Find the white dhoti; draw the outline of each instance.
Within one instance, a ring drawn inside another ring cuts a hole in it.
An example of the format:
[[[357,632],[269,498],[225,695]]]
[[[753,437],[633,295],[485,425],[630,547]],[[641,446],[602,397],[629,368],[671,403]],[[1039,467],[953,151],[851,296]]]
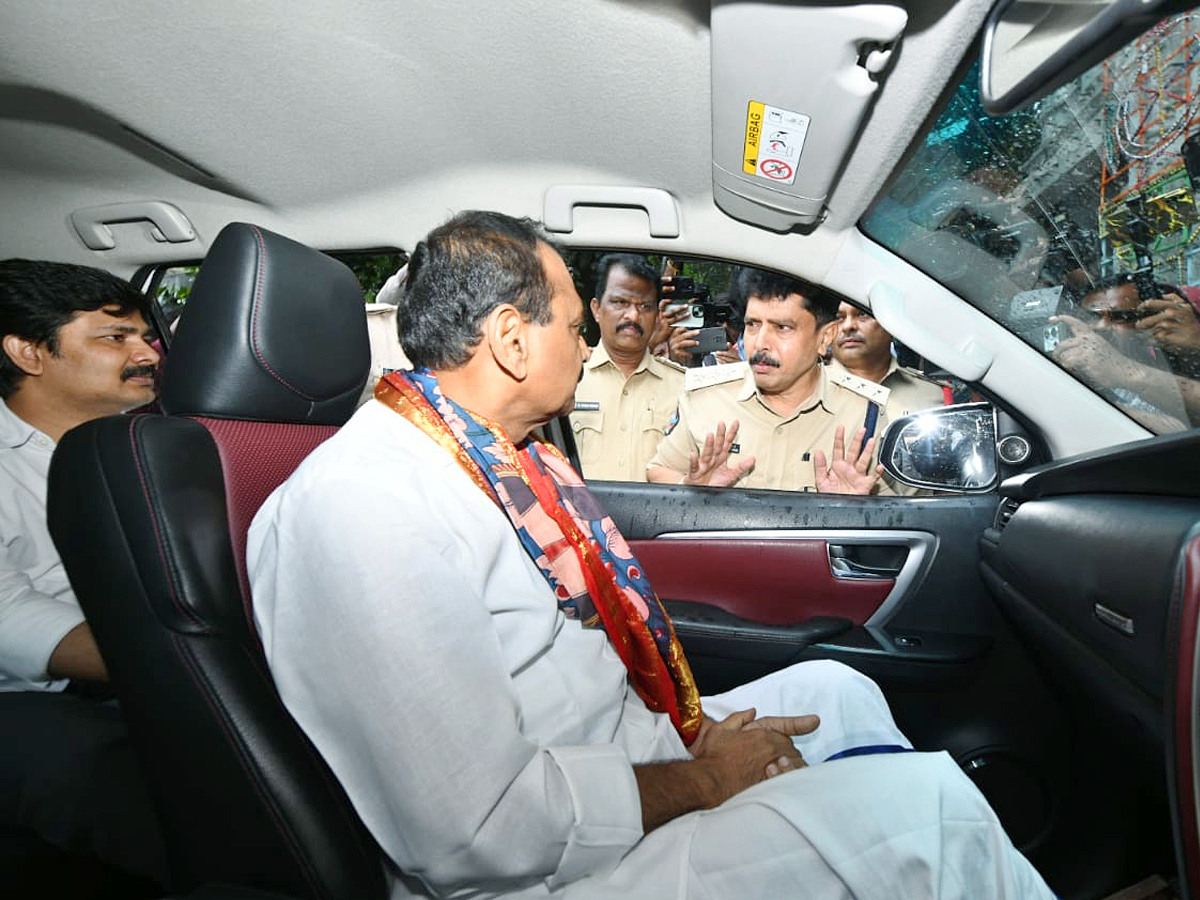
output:
[[[609,874],[568,885],[558,896],[578,900],[618,897],[690,900],[841,900],[931,900],[987,900],[991,898],[1054,898],[1039,874],[1012,844],[985,798],[947,753],[885,752],[821,762],[834,755],[863,748],[912,748],[896,725],[876,683],[844,665],[827,661],[805,662],[703,701],[705,711],[716,720],[752,706],[760,716],[817,713],[822,724],[814,733],[793,740],[810,766],[769,779],[729,799],[718,808],[686,815],[646,835]]]
[[[803,898],[807,900],[931,900],[986,900],[990,898],[1050,898],[1054,897],[1030,863],[1014,848],[983,796],[946,753],[902,753],[843,759],[784,774],[745,791],[714,810],[690,814],[646,836],[612,875],[625,885],[619,896],[716,900]],[[668,854],[679,860],[679,879],[669,887],[660,883],[654,892],[639,892],[637,871],[644,864],[660,871]],[[570,898],[617,896],[611,881],[603,891],[564,894]]]
[[[834,756],[872,749],[883,752],[897,748],[911,749],[912,745],[895,724],[883,694],[873,681],[847,666],[832,661],[820,660],[797,664],[721,694],[702,698],[703,709],[712,718],[720,720],[739,710],[755,708],[758,716],[791,716],[815,713],[821,717],[821,725],[811,734],[794,737],[793,742],[809,766]]]

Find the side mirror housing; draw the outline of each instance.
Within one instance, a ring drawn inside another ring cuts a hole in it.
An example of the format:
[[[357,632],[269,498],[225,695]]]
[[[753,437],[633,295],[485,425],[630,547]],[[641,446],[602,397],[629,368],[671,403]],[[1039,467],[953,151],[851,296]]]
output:
[[[916,487],[936,490],[981,493],[992,490],[998,483],[995,412],[989,403],[968,403],[930,409],[892,421],[882,436],[879,460],[889,475],[898,481]]]

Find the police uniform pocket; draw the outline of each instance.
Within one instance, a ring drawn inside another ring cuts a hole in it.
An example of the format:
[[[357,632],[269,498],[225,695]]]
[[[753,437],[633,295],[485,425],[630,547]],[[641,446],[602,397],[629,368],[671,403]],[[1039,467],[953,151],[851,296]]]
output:
[[[664,437],[666,429],[674,412],[676,404],[672,403],[669,408],[647,408],[642,411],[639,423],[640,434],[639,439],[641,458],[648,461],[652,458],[656,451],[658,445]]]
[[[576,410],[569,414],[581,463],[584,468],[584,475],[587,476],[587,466],[596,464],[604,455],[603,427],[605,414],[600,410]]]

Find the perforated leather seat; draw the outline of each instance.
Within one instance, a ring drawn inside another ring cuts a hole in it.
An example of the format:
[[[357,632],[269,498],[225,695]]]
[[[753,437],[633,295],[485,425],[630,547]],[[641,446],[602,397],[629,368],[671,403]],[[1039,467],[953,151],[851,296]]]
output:
[[[252,622],[244,560],[245,532],[260,504],[309,452],[336,431],[352,413],[368,372],[369,352],[363,298],[353,273],[328,256],[252,225],[233,224],[221,231],[202,266],[165,366],[161,394],[162,416],[115,416],[86,423],[63,437],[50,468],[48,524],[107,664],[161,818],[175,891],[214,881],[251,886],[303,897],[364,900],[387,894],[380,853],[329,770],[282,705],[267,669]]]

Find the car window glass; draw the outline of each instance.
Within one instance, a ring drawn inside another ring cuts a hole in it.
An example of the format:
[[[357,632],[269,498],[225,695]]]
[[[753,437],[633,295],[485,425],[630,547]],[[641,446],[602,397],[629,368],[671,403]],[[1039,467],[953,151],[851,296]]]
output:
[[[864,231],[968,300],[1154,433],[1176,432],[1200,424],[1200,230],[1194,195],[1200,184],[1200,14],[1188,13],[1166,20],[1071,83],[1025,109],[992,119],[980,109],[978,64],[972,68],[892,184],[861,223]]]
[[[363,290],[365,303],[374,303],[384,283],[407,261],[407,255],[402,250],[390,250],[330,252],[330,255],[344,263],[354,272]],[[155,290],[155,295],[167,325],[171,327],[186,307],[200,264],[169,266],[162,273]]]
[[[186,305],[199,268],[198,265],[168,267],[163,273],[156,288],[155,296],[163,315],[165,324],[172,328]]]
[[[830,461],[839,424],[848,443],[860,427],[878,439],[892,419],[934,406],[980,399],[970,387],[933,370],[924,361],[889,337],[870,315],[831,295],[823,299],[833,319],[824,326],[797,304],[750,300],[763,277],[781,277],[755,269],[715,260],[571,250],[565,254],[587,309],[586,339],[592,354],[585,366],[570,419],[583,475],[592,480],[679,482],[689,476],[689,452],[701,453],[707,435],[738,422],[738,433],[731,442],[728,466],[753,466],[727,486],[815,491],[817,451]],[[781,380],[797,374],[810,393],[781,405],[768,395],[779,395]],[[888,481],[875,492],[908,494],[915,491]],[[877,382],[860,376],[868,359],[874,363]],[[678,324],[671,326],[662,320],[675,307]],[[819,378],[802,380],[810,370]]]

